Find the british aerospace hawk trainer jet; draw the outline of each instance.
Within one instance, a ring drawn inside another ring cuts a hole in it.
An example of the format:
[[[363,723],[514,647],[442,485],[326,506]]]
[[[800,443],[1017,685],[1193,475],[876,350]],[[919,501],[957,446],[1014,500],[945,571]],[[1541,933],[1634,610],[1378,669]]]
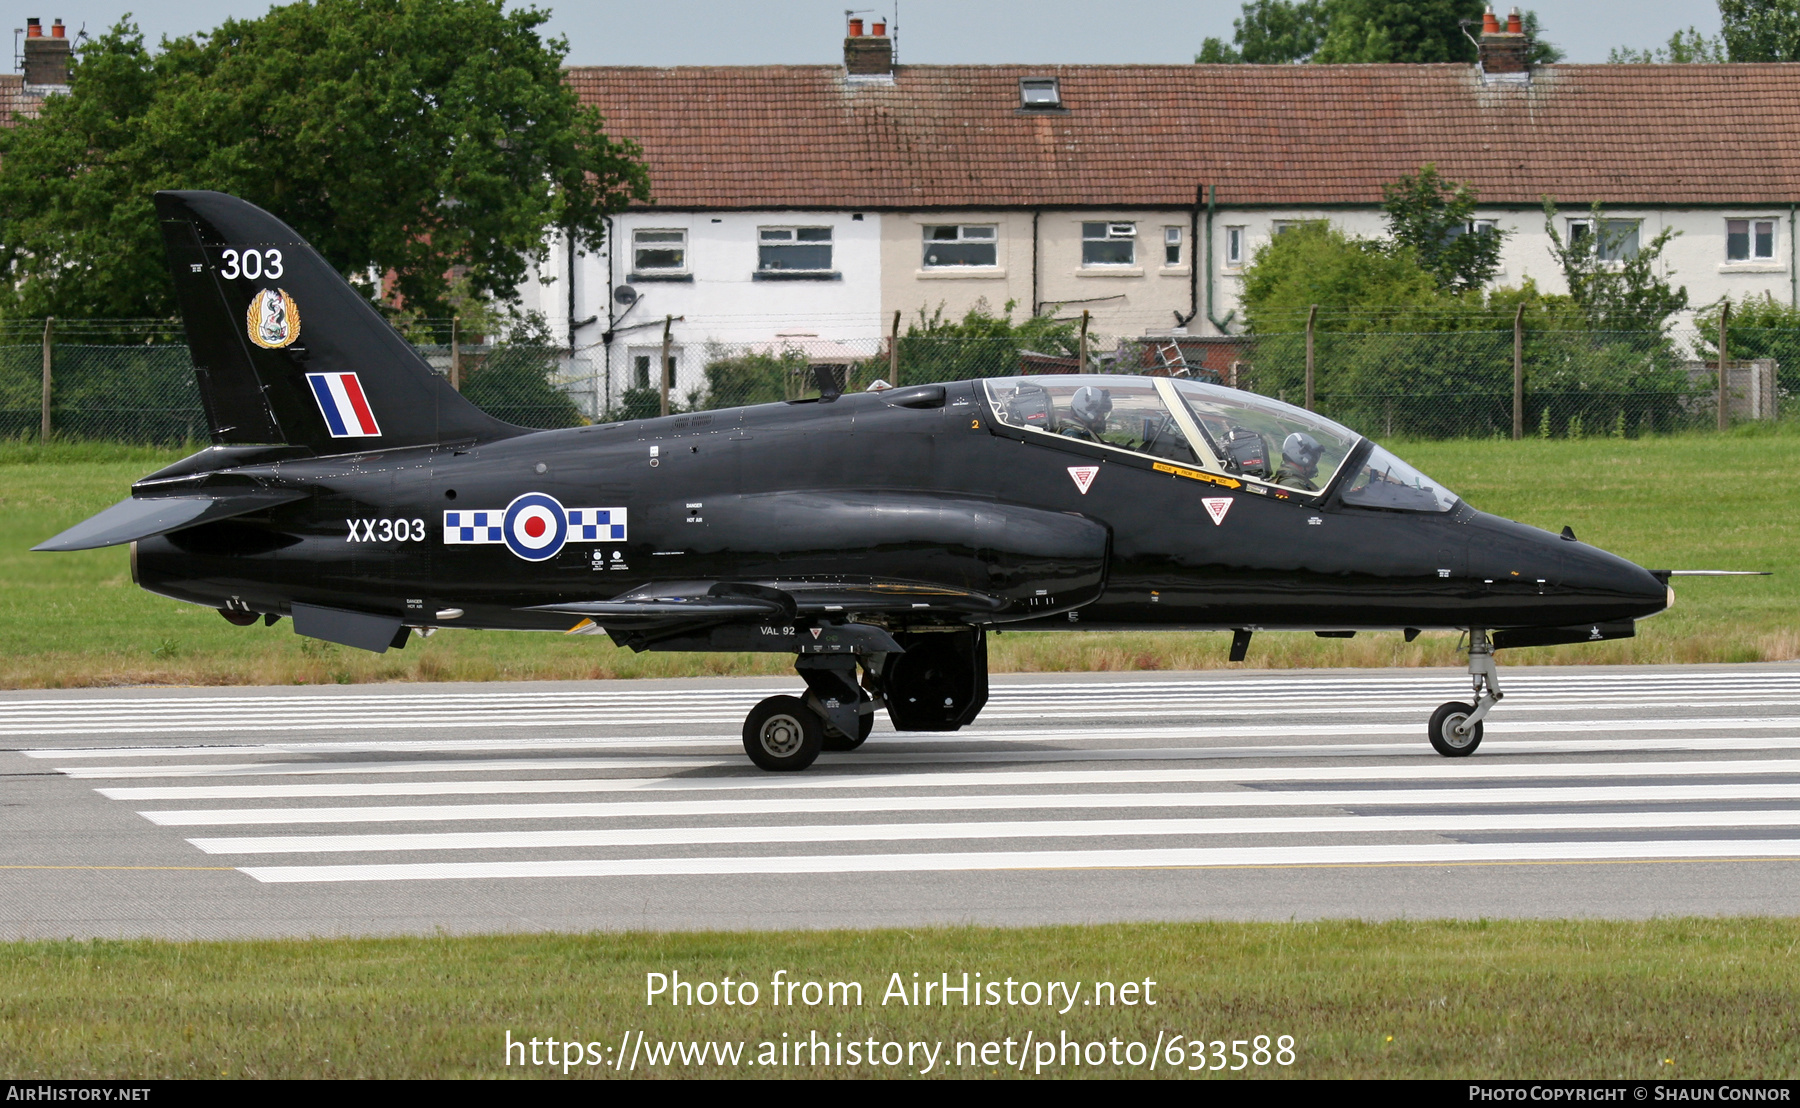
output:
[[[290,617],[297,633],[376,651],[403,647],[411,633],[449,627],[601,633],[636,650],[792,653],[805,695],[769,697],[751,711],[742,731],[749,758],[767,770],[802,770],[823,750],[857,748],[883,708],[898,731],[954,731],[974,721],[987,699],[986,637],[990,630],[1228,630],[1239,661],[1255,631],[1465,630],[1475,701],[1444,703],[1429,720],[1429,742],[1446,757],[1473,754],[1497,700],[1496,648],[1618,639],[1673,600],[1666,571],[1653,572],[1581,542],[1485,514],[1365,437],[1310,412],[1254,394],[1183,379],[1124,376],[1023,376],[906,387],[559,430],[531,431],[487,416],[450,387],[340,274],[282,222],[248,203],[216,192],[161,192],[155,203],[214,445],[136,482],[129,498],[37,547],[55,552],[130,543],[133,580],[147,591],[214,608],[236,625]]]

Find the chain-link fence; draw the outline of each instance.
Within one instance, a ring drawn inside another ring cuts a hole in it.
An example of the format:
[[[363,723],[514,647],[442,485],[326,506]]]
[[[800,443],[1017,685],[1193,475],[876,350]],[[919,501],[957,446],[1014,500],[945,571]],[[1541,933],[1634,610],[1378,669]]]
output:
[[[575,350],[542,344],[451,344],[445,334],[416,348],[479,407],[511,423],[549,428],[817,396],[821,385],[846,391],[983,377],[1084,372],[1174,374],[1217,382],[1311,407],[1359,431],[1376,437],[1628,436],[1718,426],[1718,333],[1693,330],[1467,330],[1436,333],[1297,331],[1251,335],[1130,337],[1081,332],[1073,325],[1034,334],[970,338],[913,334],[840,340],[783,334],[761,343],[618,342]],[[171,444],[204,441],[208,433],[187,351],[167,324],[132,321],[56,322],[48,329],[42,321],[0,327],[0,435],[12,438],[54,437]],[[1800,331],[1734,328],[1727,333],[1726,411],[1732,421],[1776,419],[1800,384]]]

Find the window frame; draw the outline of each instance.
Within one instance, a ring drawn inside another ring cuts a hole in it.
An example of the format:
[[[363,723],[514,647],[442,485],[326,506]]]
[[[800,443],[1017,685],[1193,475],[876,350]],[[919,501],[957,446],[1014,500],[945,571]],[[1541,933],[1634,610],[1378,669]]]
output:
[[[669,275],[689,273],[689,229],[670,227],[634,227],[632,231],[632,263],[631,270],[632,274]],[[672,234],[681,236],[674,248],[681,258],[678,264],[672,266],[644,265],[640,259],[640,251],[646,250],[669,249],[666,245],[640,243],[638,236],[644,234]]]
[[[962,271],[998,269],[998,223],[921,223],[921,268],[930,271]],[[948,263],[931,261],[929,255],[934,243],[946,243],[957,246],[968,244],[987,244],[994,250],[993,261],[982,263]],[[958,234],[956,239],[935,239],[931,237],[932,231],[943,228],[954,228]],[[964,233],[971,229],[985,229],[991,233],[985,238],[979,237],[970,238]]]
[[[1633,227],[1629,237],[1632,243],[1629,252],[1621,251],[1617,256],[1607,256],[1603,251],[1598,260],[1618,266],[1635,257],[1641,247],[1644,219],[1631,217],[1608,217],[1601,222],[1606,225],[1629,224]],[[1581,235],[1595,234],[1594,220],[1589,216],[1572,217],[1567,220],[1568,244],[1572,247],[1577,239],[1577,227],[1581,228]]]
[[[1225,234],[1225,246],[1223,268],[1230,270],[1238,270],[1244,267],[1244,250],[1246,227],[1239,225],[1229,225],[1224,228]]]
[[[826,275],[835,272],[835,228],[829,225],[803,224],[780,224],[776,225],[759,225],[757,229],[757,243],[758,253],[756,274],[771,274]],[[778,250],[784,246],[796,248],[821,246],[827,250],[827,262],[823,267],[788,268],[765,265],[763,250],[772,247]],[[823,231],[826,237],[822,240],[817,239],[801,240],[798,236],[801,231]],[[766,237],[770,232],[788,232],[792,237],[786,240],[771,240]]]
[[[1726,217],[1726,243],[1724,264],[1730,266],[1754,266],[1763,267],[1778,264],[1780,255],[1780,219],[1776,216],[1752,216]],[[1746,256],[1739,258],[1731,256],[1731,226],[1734,222],[1746,224],[1745,244]],[[1756,253],[1757,226],[1766,224],[1769,228],[1769,253],[1765,255]]]
[[[628,348],[628,366],[629,382],[626,389],[648,388],[653,390],[661,388],[651,372],[659,358],[662,349],[660,345],[652,346],[636,346]],[[683,359],[683,347],[679,344],[670,344],[668,361],[669,386],[673,397],[680,379],[680,372]],[[639,362],[643,361],[643,383],[639,383]]]
[[[1018,111],[1026,113],[1063,112],[1067,110],[1063,105],[1060,94],[1060,78],[1055,76],[1019,77],[1019,104]],[[1048,99],[1033,100],[1029,95],[1033,92],[1049,91]]]
[[[1138,266],[1136,250],[1138,234],[1138,222],[1134,220],[1083,220],[1080,225],[1082,246],[1081,265],[1083,269],[1130,269]],[[1100,244],[1129,243],[1130,255],[1126,261],[1089,261],[1088,246],[1090,242]],[[1105,235],[1098,237],[1090,237],[1088,232],[1090,227],[1106,227]],[[1130,227],[1129,236],[1114,233],[1121,227]]]
[[[1162,268],[1166,269],[1182,267],[1185,263],[1186,236],[1184,227],[1177,225],[1164,225]],[[1169,257],[1172,249],[1174,256]]]

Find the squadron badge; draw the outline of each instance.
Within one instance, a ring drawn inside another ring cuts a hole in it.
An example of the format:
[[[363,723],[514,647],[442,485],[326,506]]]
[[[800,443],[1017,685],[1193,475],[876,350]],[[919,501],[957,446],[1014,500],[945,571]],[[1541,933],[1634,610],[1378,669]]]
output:
[[[252,300],[247,311],[247,335],[256,345],[268,349],[286,348],[298,339],[301,324],[296,303],[283,289],[262,289]]]

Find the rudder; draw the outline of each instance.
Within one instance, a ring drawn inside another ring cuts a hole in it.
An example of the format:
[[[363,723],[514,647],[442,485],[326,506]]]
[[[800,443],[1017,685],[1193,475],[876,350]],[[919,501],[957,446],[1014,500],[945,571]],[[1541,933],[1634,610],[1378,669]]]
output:
[[[331,453],[511,436],[525,431],[486,414],[453,390],[343,277],[286,224],[246,201],[215,191],[157,192],[155,199],[168,261],[213,439],[220,444],[286,443]]]

